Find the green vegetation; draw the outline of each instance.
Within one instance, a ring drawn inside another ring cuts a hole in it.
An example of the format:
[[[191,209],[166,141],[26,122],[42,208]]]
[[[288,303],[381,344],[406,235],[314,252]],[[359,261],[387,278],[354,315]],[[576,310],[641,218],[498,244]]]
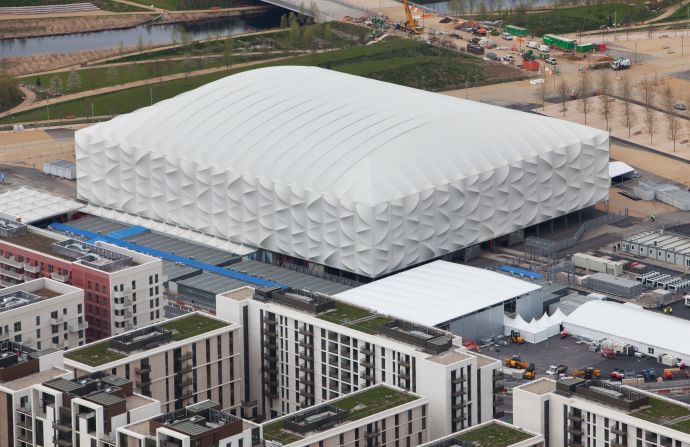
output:
[[[173,339],[177,341],[186,339],[218,329],[229,325],[228,323],[198,314],[193,314],[188,316],[180,318],[179,319],[158,325],[158,327],[168,330],[173,331]]]
[[[505,447],[533,437],[532,435],[523,431],[492,422],[486,425],[462,434],[456,438],[460,440],[470,442],[475,442],[482,447]]]
[[[464,87],[467,80],[472,86],[486,79],[483,62],[479,58],[435,47],[418,41],[404,40],[394,40],[373,45],[355,47],[297,57],[202,75],[159,83],[154,85],[137,87],[65,102],[50,106],[50,118],[55,119],[91,116],[91,104],[95,116],[126,113],[162,100],[166,99],[229,75],[256,68],[284,65],[294,65],[317,66],[398,84],[433,91],[448,90]],[[47,109],[43,107],[0,119],[0,123],[39,121],[47,119]]]
[[[0,75],[0,111],[8,110],[22,102],[24,95],[18,86],[18,81],[14,78],[8,76]]]
[[[488,19],[500,18],[511,24],[526,27],[532,35],[539,36],[549,33],[553,34],[570,33],[579,31],[596,30],[603,25],[612,26],[615,18],[619,24],[632,24],[647,20],[659,14],[649,9],[644,4],[606,3],[571,7],[542,12],[529,13],[525,7],[518,7],[509,13],[482,17]]]
[[[682,432],[689,433],[690,433],[690,419],[685,419],[669,426],[671,428]]]
[[[350,395],[334,402],[335,407],[348,411],[348,420],[353,421],[393,408],[418,399],[415,395],[404,393],[385,386],[377,386]]]
[[[378,333],[381,326],[386,323],[392,321],[390,318],[378,315],[363,308],[352,306],[343,302],[337,301],[335,310],[318,316],[321,319],[341,325],[347,326],[360,331],[371,334]],[[353,324],[351,322],[364,319]]]
[[[131,1],[145,5],[152,5],[159,8],[170,10],[189,10],[202,9],[223,8],[240,7],[254,4],[253,2],[244,0],[131,0]]]
[[[418,397],[414,395],[401,392],[386,386],[376,386],[351,394],[332,403],[334,407],[347,411],[348,413],[347,421],[355,421],[418,399]],[[263,434],[265,439],[280,442],[285,445],[295,442],[303,438],[297,434],[283,430],[283,424],[282,419],[268,424],[263,427]]]
[[[66,358],[91,366],[97,366],[121,359],[126,357],[126,356],[110,350],[110,346],[108,341],[90,344],[76,350],[67,352],[65,355]]]
[[[670,402],[650,397],[649,399],[648,406],[634,412],[630,414],[635,417],[653,422],[657,424],[661,424],[669,420],[684,416],[690,416],[690,410],[684,406],[672,404]],[[689,423],[686,422],[684,426],[690,427]],[[676,425],[684,424],[681,422]]]
[[[661,22],[667,22],[681,20],[687,20],[690,16],[690,4],[687,4],[677,10],[669,16],[661,20]]]
[[[112,0],[88,0],[99,8],[104,10],[116,12],[126,12],[147,11],[147,9],[134,6],[122,3]],[[33,6],[56,5],[68,4],[77,2],[77,0],[3,0],[0,6],[5,7]],[[142,1],[138,3],[148,4],[146,1]]]

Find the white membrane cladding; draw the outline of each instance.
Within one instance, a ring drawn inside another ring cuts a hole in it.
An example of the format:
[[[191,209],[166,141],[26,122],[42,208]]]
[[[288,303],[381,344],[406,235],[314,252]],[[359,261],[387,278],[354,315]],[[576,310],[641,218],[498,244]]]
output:
[[[285,66],[253,70],[226,77],[175,97],[76,132],[78,196],[92,203],[152,218],[373,278],[600,202],[608,197],[608,133],[563,121],[317,68]]]

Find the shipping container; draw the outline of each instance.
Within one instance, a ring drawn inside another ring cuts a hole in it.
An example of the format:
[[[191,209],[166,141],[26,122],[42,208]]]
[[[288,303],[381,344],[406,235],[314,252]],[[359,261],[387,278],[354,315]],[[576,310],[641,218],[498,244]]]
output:
[[[576,45],[576,52],[581,53],[594,52],[595,50],[595,45],[592,43],[582,43],[584,44],[580,44]]]
[[[543,35],[543,42],[548,45],[567,51],[575,51],[575,40],[562,37],[555,35],[549,34]]]
[[[525,28],[513,25],[507,25],[504,30],[514,36],[522,37],[528,35],[529,31]]]

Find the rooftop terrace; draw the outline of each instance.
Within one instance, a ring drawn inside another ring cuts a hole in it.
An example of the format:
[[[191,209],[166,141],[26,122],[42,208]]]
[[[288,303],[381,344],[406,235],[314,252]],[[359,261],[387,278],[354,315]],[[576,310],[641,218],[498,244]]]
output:
[[[517,428],[494,422],[492,422],[474,429],[469,430],[449,439],[449,437],[437,443],[432,443],[427,446],[442,447],[448,445],[456,445],[458,443],[448,444],[447,441],[462,441],[470,443],[478,447],[506,447],[528,439],[534,436],[533,434],[523,431]]]
[[[229,325],[229,323],[217,319],[194,313],[162,323],[126,333],[100,342],[92,343],[80,348],[66,352],[65,357],[92,367],[103,365],[114,361],[123,359],[132,354],[146,351],[173,341],[180,341],[218,329]]]
[[[379,385],[349,395],[278,419],[263,426],[263,435],[266,440],[277,441],[283,444],[289,444],[300,440],[319,432],[327,430],[338,424],[356,421],[364,418],[418,399],[418,396],[400,391],[386,386]]]

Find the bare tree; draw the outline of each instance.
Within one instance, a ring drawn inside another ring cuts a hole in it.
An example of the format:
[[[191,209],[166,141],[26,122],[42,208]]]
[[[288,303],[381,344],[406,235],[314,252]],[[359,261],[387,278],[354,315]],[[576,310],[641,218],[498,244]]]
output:
[[[71,70],[68,75],[67,80],[67,90],[71,92],[76,90],[80,88],[82,83],[80,75],[75,71]]]
[[[679,119],[674,109],[676,98],[675,92],[669,83],[666,83],[662,92],[662,96],[663,106],[666,112],[668,136],[673,142],[673,151],[676,152],[676,144],[680,134],[681,126]]]
[[[563,116],[565,117],[566,108],[566,104],[568,99],[569,87],[564,77],[561,78],[557,86],[557,92],[561,101],[562,107]]]
[[[650,144],[653,144],[653,136],[657,129],[656,112],[654,109],[655,96],[654,85],[649,80],[645,78],[641,85],[641,94],[645,109],[644,112],[644,120],[647,131],[650,137]]]
[[[224,41],[223,58],[227,70],[231,64],[232,65],[233,54],[235,47],[235,42],[233,38],[229,38]]]
[[[619,89],[619,95],[622,99],[621,114],[620,116],[621,122],[628,130],[629,138],[631,137],[631,130],[637,123],[638,116],[635,110],[635,105],[631,102],[633,98],[633,89],[632,82],[626,74],[622,79]]]
[[[590,95],[591,89],[591,73],[587,70],[582,70],[579,75],[579,79],[578,81],[580,92],[580,100],[579,104],[580,108],[584,115],[584,123],[587,124],[587,115],[590,108],[590,102],[592,98]]]
[[[541,101],[542,105],[542,110],[545,110],[545,100],[548,89],[548,84],[545,79],[544,82],[540,84],[539,83],[538,97]]]
[[[608,70],[602,70],[599,81],[600,91],[601,89],[599,113],[606,122],[606,129],[610,132],[609,119],[613,113],[615,104],[614,99],[610,97],[612,93],[612,84],[610,75]]]
[[[62,93],[63,87],[61,76],[55,75],[50,79],[50,83],[49,90],[52,95],[59,95]]]

